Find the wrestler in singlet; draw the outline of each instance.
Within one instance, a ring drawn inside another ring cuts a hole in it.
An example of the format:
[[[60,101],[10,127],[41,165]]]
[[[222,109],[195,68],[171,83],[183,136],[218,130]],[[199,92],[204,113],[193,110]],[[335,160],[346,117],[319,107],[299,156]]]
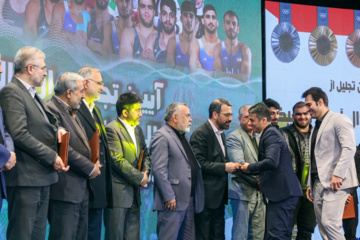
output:
[[[134,31],[134,36],[133,53],[133,58],[136,59],[140,59],[142,51],[143,51],[143,49],[141,45],[141,44],[137,31],[135,27],[133,27]]]
[[[161,50],[160,46],[159,45],[160,32],[158,32],[155,39],[153,48],[154,50],[154,56],[155,58],[158,63],[165,63],[166,61],[167,51],[165,50],[166,51]]]
[[[224,72],[230,74],[239,74],[241,73],[242,57],[242,51],[243,43],[240,43],[239,49],[238,50],[236,54],[232,56],[227,53],[224,41],[222,41],[221,44],[222,45],[221,52],[221,58],[223,69]]]
[[[62,2],[64,3],[65,12],[63,25],[63,29],[64,31],[68,31],[72,32],[76,34],[77,25],[73,20],[71,16],[71,14],[69,10],[68,3],[67,1]]]
[[[199,47],[200,47],[199,56],[199,60],[201,64],[203,69],[209,71],[213,71],[214,61],[214,57],[209,56],[206,52],[204,48],[204,47],[203,43],[201,39],[198,39]]]
[[[46,19],[46,17],[44,5],[44,0],[40,0],[40,7],[38,19],[37,24],[37,32],[38,38],[44,38],[49,32],[49,25]]]
[[[11,5],[9,0],[5,0],[2,13],[4,22],[5,22],[13,26],[17,26],[18,27],[23,28],[25,21],[25,11],[21,13],[18,13],[14,11]]]
[[[190,69],[189,65],[190,55],[191,54],[186,55],[181,51],[179,35],[177,35],[175,36],[176,42],[176,65],[186,67],[184,68]]]
[[[116,20],[112,21],[111,20],[112,28],[112,37],[113,49],[116,54],[119,55],[120,43],[120,41],[118,37],[117,32],[115,21]],[[135,31],[136,33],[136,30]]]

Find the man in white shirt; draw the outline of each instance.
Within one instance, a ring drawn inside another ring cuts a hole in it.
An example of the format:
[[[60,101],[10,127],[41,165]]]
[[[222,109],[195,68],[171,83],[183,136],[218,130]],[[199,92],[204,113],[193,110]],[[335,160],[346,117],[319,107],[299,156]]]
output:
[[[113,209],[105,208],[105,239],[140,239],[140,191],[139,187],[148,183],[148,174],[150,170],[150,159],[142,129],[138,126],[142,113],[142,99],[135,94],[128,92],[119,96],[116,105],[117,115],[118,117],[106,126],[108,144],[111,155],[110,161],[113,201]],[[142,156],[142,165],[140,160]]]

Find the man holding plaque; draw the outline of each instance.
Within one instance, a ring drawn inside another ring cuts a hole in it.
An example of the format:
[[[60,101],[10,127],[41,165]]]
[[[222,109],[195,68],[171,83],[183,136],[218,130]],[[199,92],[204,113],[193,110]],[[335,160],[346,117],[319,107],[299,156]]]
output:
[[[70,134],[68,153],[68,163],[70,167],[69,171],[65,173],[59,173],[59,181],[51,186],[50,193],[49,215],[48,216],[50,227],[49,239],[87,239],[88,224],[89,187],[88,178],[94,178],[100,174],[100,163],[98,160],[94,165],[91,161],[91,151],[86,133],[79,119],[76,114],[84,97],[84,82],[83,77],[75,73],[68,72],[61,75],[57,80],[54,89],[55,95],[46,103],[49,108],[55,115],[59,121],[59,125],[66,129]]]
[[[44,79],[47,75],[45,60],[45,54],[39,49],[32,47],[23,47],[16,54],[14,60],[14,76],[9,84],[2,88],[0,92],[0,102],[3,112],[4,120],[6,128],[13,140],[17,158],[15,167],[5,173],[8,202],[8,216],[9,222],[7,230],[7,239],[21,240],[36,239],[45,239],[46,233],[46,223],[49,202],[50,186],[58,181],[58,175],[56,171],[67,171],[62,162],[62,160],[57,154],[57,144],[59,139],[64,131],[58,129],[58,121],[41,99],[37,94],[36,87],[42,86]]]
[[[144,187],[149,182],[148,175],[150,168],[150,159],[142,129],[138,126],[142,113],[142,99],[135,94],[128,92],[119,96],[116,104],[116,108],[118,117],[106,126],[107,137],[109,149],[111,156],[110,162],[113,198],[113,209],[105,208],[105,239],[109,240],[116,239],[128,239],[140,240],[140,186]]]
[[[104,207],[111,207],[112,203],[109,166],[110,157],[107,143],[105,127],[103,124],[103,119],[99,108],[95,105],[94,101],[100,99],[100,92],[104,90],[104,83],[99,69],[89,66],[85,66],[80,69],[78,74],[81,75],[84,79],[85,96],[77,114],[89,140],[93,137],[96,130],[98,129],[100,134],[100,155],[99,159],[102,166],[102,174],[93,179],[90,179],[90,184],[92,188],[92,193],[89,199],[89,206],[88,239],[96,239],[100,240],[101,236],[101,230],[103,211]]]

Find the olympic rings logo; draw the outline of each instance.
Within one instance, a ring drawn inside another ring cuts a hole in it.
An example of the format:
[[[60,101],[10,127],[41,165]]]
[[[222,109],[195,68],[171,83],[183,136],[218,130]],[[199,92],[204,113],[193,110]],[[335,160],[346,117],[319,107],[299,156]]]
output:
[[[356,16],[356,21],[360,21],[360,16]]]
[[[327,17],[327,13],[319,13],[320,18],[324,19],[325,18]]]
[[[282,9],[282,13],[286,15],[288,15],[290,13],[290,9]]]

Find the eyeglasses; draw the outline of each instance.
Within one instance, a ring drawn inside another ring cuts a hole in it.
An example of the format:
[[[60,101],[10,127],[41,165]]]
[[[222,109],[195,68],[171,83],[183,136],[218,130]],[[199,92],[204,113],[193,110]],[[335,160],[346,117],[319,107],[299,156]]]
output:
[[[226,117],[228,118],[233,116],[233,114],[231,113],[227,113],[223,114],[225,113],[219,113],[222,114]]]
[[[31,66],[39,68],[44,71],[46,72],[47,71],[47,67],[46,66],[42,67],[41,67],[38,65],[32,64],[27,65],[25,68],[28,68],[26,67]]]
[[[86,79],[92,81],[96,83],[100,86],[104,86],[104,83],[101,81],[96,81],[92,79]]]

